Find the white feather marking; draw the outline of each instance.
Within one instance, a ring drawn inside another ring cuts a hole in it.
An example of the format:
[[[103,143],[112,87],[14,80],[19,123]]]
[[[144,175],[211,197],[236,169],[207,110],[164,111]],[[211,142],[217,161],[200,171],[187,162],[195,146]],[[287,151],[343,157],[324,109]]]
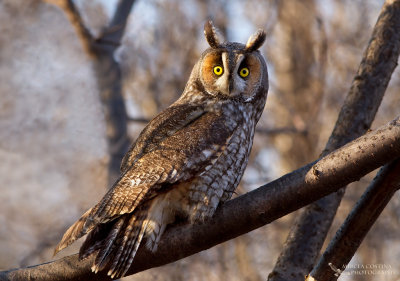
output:
[[[220,91],[224,94],[227,95],[229,95],[229,90],[228,92],[229,86],[229,78],[228,80],[229,74],[229,69],[227,52],[223,52],[222,55],[222,60],[224,71],[221,77],[218,78],[214,83],[214,84],[218,89]]]
[[[202,153],[206,158],[207,160],[213,153],[213,151],[209,150],[210,149],[206,149],[202,151]]]
[[[224,73],[229,74],[229,70],[228,59],[227,52],[223,52],[222,55],[222,60],[224,69]]]
[[[243,101],[246,103],[252,102],[255,96],[251,96],[249,97]]]
[[[135,178],[131,180],[131,184],[134,186],[136,186],[140,184],[141,180],[140,178]]]
[[[204,168],[205,172],[204,170],[200,175],[204,174],[204,173],[213,167],[213,165],[208,165]]]
[[[173,178],[177,175],[177,170],[175,169],[173,169],[171,175],[172,179]]]

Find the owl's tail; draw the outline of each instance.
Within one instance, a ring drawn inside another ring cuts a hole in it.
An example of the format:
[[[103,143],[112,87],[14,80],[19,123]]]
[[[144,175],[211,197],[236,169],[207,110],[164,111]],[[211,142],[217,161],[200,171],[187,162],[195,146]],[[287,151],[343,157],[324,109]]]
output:
[[[142,206],[132,213],[123,215],[111,222],[97,225],[88,235],[79,252],[79,258],[84,259],[94,253],[97,253],[94,263],[91,270],[96,273],[106,268],[109,269],[108,274],[113,278],[118,278],[123,276],[130,267],[137,251],[148,226],[149,222],[146,218],[148,207]]]
[[[75,241],[90,231],[93,227],[89,229],[85,227],[85,225],[89,216],[91,215],[92,209],[90,209],[84,213],[79,220],[74,223],[65,233],[59,244],[57,246],[54,252],[55,256],[58,252],[67,247]]]
[[[124,214],[106,223],[93,224],[91,217],[92,209],[88,210],[84,215],[67,230],[55,251],[56,253],[69,245],[79,238],[88,233],[86,239],[80,249],[79,254],[79,259],[84,259],[95,253],[96,255],[95,260],[91,270],[96,273],[107,268],[108,274],[113,278],[123,277],[130,267],[142,240],[144,235],[148,235],[146,247],[155,252],[160,238],[165,229],[165,224],[156,221],[149,209],[149,204],[144,204],[131,213]]]

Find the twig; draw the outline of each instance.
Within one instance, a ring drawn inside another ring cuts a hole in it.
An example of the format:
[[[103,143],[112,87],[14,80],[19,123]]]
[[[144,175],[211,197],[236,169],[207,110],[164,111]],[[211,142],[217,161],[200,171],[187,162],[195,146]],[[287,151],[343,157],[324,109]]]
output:
[[[340,113],[334,129],[322,155],[326,154],[365,133],[371,125],[384,94],[392,74],[397,64],[400,48],[400,0],[391,0],[385,2],[372,34],[371,38],[349,92]],[[312,268],[320,251],[344,193],[343,189],[308,206],[296,221],[289,234],[283,250],[272,273],[269,280],[273,281],[284,280],[303,280]],[[308,234],[311,228],[313,231],[313,235]]]
[[[85,25],[79,11],[72,0],[60,0],[56,1],[47,1],[61,8],[64,12],[68,18],[75,30],[79,38],[84,49],[87,54],[93,57],[95,55],[95,51],[93,47],[94,39],[88,28]]]
[[[374,180],[364,193],[342,225],[329,245],[323,255],[319,260],[318,265],[312,271],[308,280],[335,281],[348,264],[366,235],[394,194],[400,187],[400,158],[393,162],[382,167]]]
[[[120,45],[125,29],[128,19],[131,10],[135,0],[119,0],[116,10],[112,19],[108,27],[104,29],[100,36],[97,40],[112,45],[112,48],[116,49]]]
[[[166,231],[161,240],[157,252],[151,253],[144,247],[140,248],[131,268],[128,272],[128,275],[159,266],[181,259],[258,228],[302,207],[337,190],[343,186],[358,179],[376,168],[400,157],[400,116],[395,120],[375,131],[369,133],[346,145],[314,163],[309,164],[295,171],[257,189],[227,202],[218,209],[214,217],[202,224],[192,225],[188,224],[172,226]],[[77,254],[59,260],[26,268],[0,272],[0,280],[40,280],[44,281],[89,280],[109,280],[104,271],[94,275],[90,270],[93,257],[79,263]]]

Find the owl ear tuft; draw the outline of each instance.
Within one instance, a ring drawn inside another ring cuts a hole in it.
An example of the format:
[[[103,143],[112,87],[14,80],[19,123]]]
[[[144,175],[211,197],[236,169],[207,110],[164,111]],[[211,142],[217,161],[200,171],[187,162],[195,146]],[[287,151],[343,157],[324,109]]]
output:
[[[204,26],[204,31],[205,37],[209,45],[213,48],[217,48],[220,46],[220,42],[217,34],[216,29],[213,24],[211,20],[210,20],[206,22]]]
[[[264,30],[260,29],[258,31],[251,36],[250,37],[247,42],[245,48],[246,50],[251,52],[252,51],[259,49],[263,44],[266,38],[266,34]]]

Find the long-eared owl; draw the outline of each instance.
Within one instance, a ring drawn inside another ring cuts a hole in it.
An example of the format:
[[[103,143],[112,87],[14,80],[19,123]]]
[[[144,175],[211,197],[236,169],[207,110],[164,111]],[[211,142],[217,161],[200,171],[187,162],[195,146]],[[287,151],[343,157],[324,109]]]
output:
[[[121,176],[100,201],[68,229],[56,249],[56,253],[84,235],[88,234],[79,252],[79,257],[83,259],[93,254],[96,255],[92,270],[96,272],[107,269],[112,278],[123,276],[129,268],[142,240],[146,242],[146,246],[153,251],[157,250],[158,243],[167,225],[174,222],[178,214],[186,216],[190,222],[201,221],[212,216],[220,203],[229,199],[240,181],[248,161],[256,125],[263,111],[268,91],[268,78],[266,62],[258,50],[264,42],[266,35],[261,29],[251,36],[245,45],[233,42],[221,43],[211,22],[206,22],[204,29],[206,39],[210,46],[203,53],[194,67],[181,97],[174,103],[154,118],[144,129],[123,159],[121,165]]]

